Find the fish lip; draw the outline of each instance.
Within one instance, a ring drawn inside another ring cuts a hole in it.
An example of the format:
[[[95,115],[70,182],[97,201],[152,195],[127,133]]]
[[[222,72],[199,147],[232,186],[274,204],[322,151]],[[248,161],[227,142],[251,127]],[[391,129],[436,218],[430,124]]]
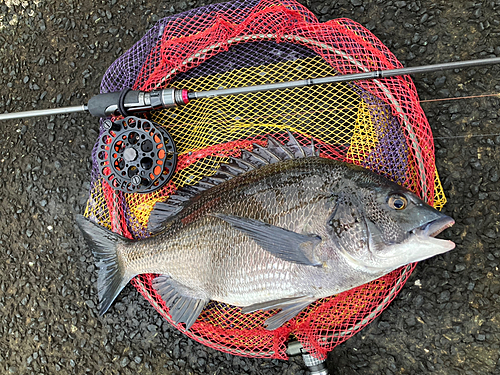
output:
[[[429,237],[435,237],[448,228],[452,227],[455,223],[455,220],[450,217],[447,216],[431,221],[411,231],[412,234],[422,234]]]

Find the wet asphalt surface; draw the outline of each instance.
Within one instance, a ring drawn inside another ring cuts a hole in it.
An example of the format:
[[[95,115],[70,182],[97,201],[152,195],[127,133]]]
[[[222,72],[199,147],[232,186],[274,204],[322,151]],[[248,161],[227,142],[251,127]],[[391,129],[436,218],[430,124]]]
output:
[[[74,223],[74,215],[83,212],[88,195],[91,162],[90,153],[98,131],[98,121],[86,113],[0,122],[0,374],[305,374],[305,368],[300,357],[287,361],[240,358],[218,352],[191,340],[176,331],[129,285],[104,317],[97,317],[94,262]],[[499,266],[500,152],[499,97],[482,95],[500,92],[499,65],[414,76],[414,80],[435,137],[437,165],[448,201],[444,211],[456,220],[456,225],[441,235],[456,242],[456,250],[420,263],[397,298],[373,323],[330,353],[327,363],[332,374],[500,374],[500,287]],[[138,1],[66,2],[5,0],[0,3],[0,113],[82,104],[99,91],[100,80],[108,66],[136,42],[157,19],[207,4],[203,1],[175,2]],[[500,56],[500,1],[373,1],[351,0],[326,2],[304,2],[321,21],[347,16],[368,28],[388,46],[405,66]],[[483,96],[465,99],[434,101],[467,96]]]

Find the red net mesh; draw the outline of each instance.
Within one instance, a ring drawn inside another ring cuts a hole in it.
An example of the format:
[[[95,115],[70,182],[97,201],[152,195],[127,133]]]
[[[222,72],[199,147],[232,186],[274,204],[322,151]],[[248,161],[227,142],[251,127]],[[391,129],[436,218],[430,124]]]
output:
[[[99,178],[94,150],[94,165],[90,195],[85,215],[95,221],[130,238],[148,237],[147,222],[155,202],[167,200],[177,187],[193,184],[212,172],[227,155],[237,155],[242,148],[252,149],[252,143],[263,142],[271,134],[283,142],[288,129],[304,144],[311,136],[321,145],[321,156],[361,165],[405,186],[439,209],[445,201],[435,167],[432,135],[411,79],[404,76],[352,83],[332,84],[297,89],[197,100],[183,107],[151,114],[149,118],[164,127],[173,137],[179,152],[178,165],[173,179],[161,190],[148,194],[128,194],[114,191]],[[174,87],[197,91],[259,84],[397,68],[402,66],[387,48],[365,28],[349,19],[339,19],[320,24],[311,12],[294,1],[251,1],[211,5],[161,20],[130,50],[109,68],[102,82],[102,92],[116,91],[128,86],[146,91],[168,87]],[[295,338],[315,356],[321,357],[373,320],[397,294],[415,266],[408,265],[366,285],[314,303],[285,325],[272,332],[265,330],[263,322],[276,311],[241,314],[240,308],[212,301],[188,332],[180,325],[175,326],[190,337],[210,347],[237,355],[286,359],[286,342]],[[151,286],[154,275],[141,275],[133,280],[134,285],[170,323],[167,307]]]

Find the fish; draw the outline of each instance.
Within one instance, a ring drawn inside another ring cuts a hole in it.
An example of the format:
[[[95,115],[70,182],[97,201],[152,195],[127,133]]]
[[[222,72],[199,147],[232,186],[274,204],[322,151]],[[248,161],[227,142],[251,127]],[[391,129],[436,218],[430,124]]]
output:
[[[288,131],[288,142],[282,143],[270,135],[266,145],[254,144],[252,151],[242,150],[241,157],[233,157],[221,165],[213,176],[202,178],[198,184],[180,188],[164,202],[156,203],[149,218],[148,229],[152,234],[145,239],[131,240],[101,227],[79,215],[76,221],[95,258],[98,270],[97,285],[100,316],[107,311],[120,292],[131,279],[140,274],[157,274],[151,285],[165,302],[174,323],[185,323],[186,329],[190,329],[210,300],[240,307],[243,313],[281,309],[264,322],[268,330],[276,330],[318,299],[338,294],[374,280],[402,266],[452,250],[456,246],[452,241],[435,238],[438,234],[455,223],[452,218],[438,211],[405,188],[363,167],[323,157],[313,141],[305,147]]]

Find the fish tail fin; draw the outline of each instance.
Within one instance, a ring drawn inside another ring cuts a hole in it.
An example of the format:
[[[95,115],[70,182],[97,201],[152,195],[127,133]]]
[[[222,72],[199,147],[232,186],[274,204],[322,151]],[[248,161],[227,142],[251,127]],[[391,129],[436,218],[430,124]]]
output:
[[[117,249],[119,245],[128,243],[133,241],[126,238],[97,225],[84,218],[82,215],[77,215],[76,221],[87,243],[93,254],[98,270],[97,286],[99,299],[99,314],[103,315],[108,309],[120,292],[136,274],[129,272],[123,263],[122,259],[118,256]]]

